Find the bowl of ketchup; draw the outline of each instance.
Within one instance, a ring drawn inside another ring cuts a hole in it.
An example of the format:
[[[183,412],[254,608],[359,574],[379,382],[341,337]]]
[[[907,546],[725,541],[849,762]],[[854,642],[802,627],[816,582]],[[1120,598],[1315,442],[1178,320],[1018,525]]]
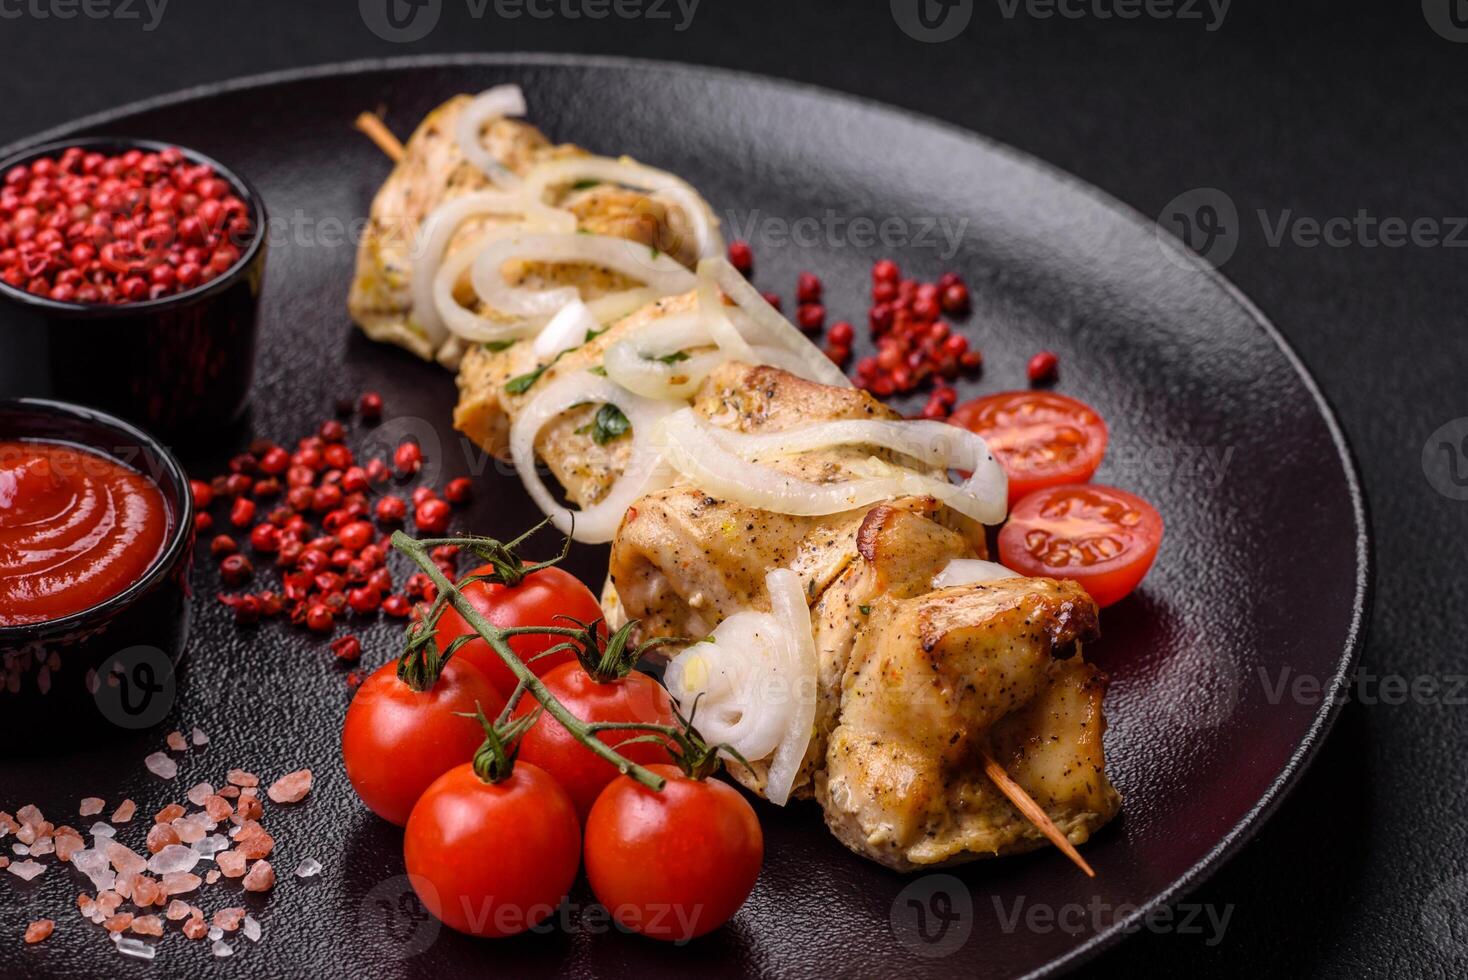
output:
[[[176,667],[186,642],[189,623],[188,573],[192,555],[193,509],[186,474],[166,447],[142,430],[102,412],[58,402],[24,399],[0,402],[0,731],[13,735],[51,730],[92,731],[110,726],[137,730],[162,722],[172,707]]]

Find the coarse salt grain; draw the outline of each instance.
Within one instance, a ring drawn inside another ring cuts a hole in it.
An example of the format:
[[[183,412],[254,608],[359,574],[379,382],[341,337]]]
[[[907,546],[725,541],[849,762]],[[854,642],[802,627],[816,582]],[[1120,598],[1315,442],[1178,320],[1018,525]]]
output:
[[[183,931],[186,937],[192,940],[197,940],[203,938],[209,930],[207,925],[201,916],[192,916],[184,922]]]
[[[273,802],[281,804],[298,802],[306,796],[312,787],[312,774],[310,769],[302,769],[283,776],[270,785],[266,793]]]
[[[229,848],[230,844],[229,839],[222,835],[212,834],[191,845],[192,849],[204,857],[211,857],[221,851]]]
[[[104,851],[113,867],[119,873],[133,872],[140,873],[147,869],[149,862],[126,846],[114,840],[106,843]]]
[[[322,866],[319,861],[312,858],[304,858],[295,871],[295,875],[303,878],[315,876],[322,870]]]
[[[45,871],[45,866],[32,860],[9,863],[7,870],[23,880],[32,881]]]
[[[229,907],[218,910],[213,917],[213,924],[227,931],[237,930],[246,912],[242,907]]]
[[[125,799],[118,807],[111,817],[112,823],[127,823],[131,821],[136,811],[136,804],[130,799]]]
[[[30,923],[27,927],[24,936],[24,942],[28,944],[35,944],[43,941],[51,935],[54,929],[55,921],[48,919],[42,919]]]
[[[79,815],[84,816],[93,816],[101,812],[105,805],[105,801],[99,798],[89,797],[81,800],[79,811]]]
[[[172,779],[176,777],[178,769],[177,763],[162,751],[149,754],[144,761],[146,768],[156,776],[163,779]]]
[[[156,936],[161,937],[163,933],[163,922],[157,915],[145,915],[134,919],[130,927],[135,934]]]
[[[27,845],[19,843],[14,843],[11,848],[13,853],[18,856],[26,856],[30,854],[30,849]]]
[[[156,954],[155,948],[151,945],[140,940],[124,937],[117,940],[116,945],[117,951],[125,955],[145,960],[152,960]]]
[[[103,836],[111,838],[115,836],[116,832],[115,828],[109,824],[105,822],[98,821],[93,824],[89,830],[90,835],[94,837]]]
[[[210,797],[214,795],[214,788],[209,782],[202,782],[197,784],[188,791],[187,796],[188,801],[196,806],[203,806],[205,801]]]
[[[221,872],[218,870],[211,870],[206,873],[205,880],[207,884],[212,885],[218,882],[221,877]]]
[[[171,895],[187,893],[196,890],[202,882],[199,876],[188,872],[175,872],[173,873],[165,874],[162,880],[162,889],[166,895]]]
[[[259,942],[262,932],[260,923],[251,916],[247,914],[243,921],[242,931],[245,937],[252,942]]]
[[[208,744],[209,740],[206,734],[199,727],[194,727],[191,732],[191,740],[193,745],[198,746],[203,746]]]
[[[242,787],[251,787],[258,786],[258,777],[254,774],[237,768],[229,770],[227,777],[227,781],[234,785]]]
[[[186,751],[188,744],[181,732],[174,731],[167,734],[166,741],[169,749],[179,752]]]
[[[234,850],[227,850],[216,854],[216,860],[219,870],[226,878],[239,878],[245,873],[246,857],[241,853]]]
[[[169,844],[147,861],[147,869],[156,874],[170,874],[190,871],[200,859],[200,855],[190,847],[179,844]]]
[[[190,907],[187,903],[177,899],[172,899],[165,912],[166,918],[172,921],[177,921],[185,918],[189,915]]]
[[[224,930],[217,926],[211,926],[207,931],[208,938],[216,941],[222,938],[224,934]]]
[[[212,952],[215,957],[222,958],[227,957],[233,954],[233,947],[221,939],[214,942],[211,948]]]
[[[242,882],[244,889],[249,892],[263,892],[271,890],[275,886],[276,877],[273,869],[269,862],[264,860],[259,860],[253,866]]]

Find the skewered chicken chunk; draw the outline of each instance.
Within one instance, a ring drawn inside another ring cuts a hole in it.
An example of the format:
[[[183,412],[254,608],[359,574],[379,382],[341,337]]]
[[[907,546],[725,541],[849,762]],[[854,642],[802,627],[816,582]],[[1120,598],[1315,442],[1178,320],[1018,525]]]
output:
[[[433,344],[423,326],[412,318],[412,280],[423,242],[421,232],[424,219],[444,202],[470,193],[496,188],[491,178],[464,157],[455,135],[456,120],[473,99],[463,94],[430,111],[404,146],[403,157],[374,197],[347,304],[352,318],[371,339],[397,344],[426,359],[449,359],[463,351],[453,339],[441,348]],[[610,185],[556,187],[547,203],[574,213],[578,231],[626,238],[657,248],[690,266],[696,261],[695,248],[680,214],[657,196]],[[586,154],[571,144],[552,145],[534,125],[501,117],[486,126],[481,137],[486,148],[508,171],[521,176],[541,162]],[[597,267],[570,263],[522,263],[505,271],[509,283],[539,289],[570,285],[578,287],[586,300],[636,286],[621,274]],[[475,241],[488,227],[517,219],[486,216],[464,221],[446,247],[449,254]],[[458,300],[484,317],[502,319],[497,312],[479,305],[465,275],[455,292]]]

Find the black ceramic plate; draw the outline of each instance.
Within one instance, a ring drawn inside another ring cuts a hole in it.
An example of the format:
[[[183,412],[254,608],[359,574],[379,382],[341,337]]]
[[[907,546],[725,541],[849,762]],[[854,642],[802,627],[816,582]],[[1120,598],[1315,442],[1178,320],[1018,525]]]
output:
[[[324,644],[279,625],[242,633],[212,599],[220,586],[207,558],[194,573],[200,603],[189,663],[161,731],[111,734],[87,752],[0,761],[1,808],[32,801],[72,823],[80,796],[134,797],[145,812],[238,764],[269,774],[310,765],[319,777],[309,803],[274,817],[282,881],[268,900],[251,901],[266,935],[219,966],[259,975],[608,976],[736,975],[995,976],[1064,970],[1135,929],[1145,914],[1194,887],[1255,832],[1319,746],[1334,715],[1330,699],[1279,684],[1303,676],[1328,689],[1348,674],[1360,642],[1370,575],[1364,505],[1346,445],[1316,387],[1264,317],[1223,280],[1157,238],[1150,223],[1071,178],[971,134],[847,97],[734,74],[652,64],[516,58],[358,65],[224,86],[130,108],[52,134],[104,132],[182,142],[222,160],[258,185],[274,218],[253,409],[245,427],[181,454],[201,474],[259,434],[281,439],[307,434],[342,396],[377,388],[394,416],[436,433],[441,480],[472,470],[448,423],[455,392],[452,377],[397,350],[372,345],[350,327],[343,305],[355,253],[349,239],[389,165],[350,125],[360,109],[380,107],[400,134],[447,96],[513,80],[526,88],[533,120],[554,138],[632,156],[688,177],[717,206],[728,234],[755,243],[758,285],[790,297],[798,269],[823,275],[833,315],[862,323],[870,262],[887,254],[926,279],[955,268],[972,284],[976,310],[961,326],[986,355],[985,375],[962,386],[964,396],[1024,386],[1024,360],[1043,347],[1060,353],[1062,391],[1097,405],[1111,426],[1113,448],[1097,479],[1142,493],[1165,515],[1168,537],[1142,590],[1103,615],[1104,639],[1087,652],[1112,674],[1106,747],[1124,815],[1084,849],[1100,876],[1090,881],[1054,852],[970,865],[943,876],[901,877],[850,855],[826,832],[816,805],[759,806],[767,837],[767,863],[752,898],[729,927],[684,949],[608,932],[579,886],[562,929],[501,943],[475,942],[423,922],[405,892],[397,831],[371,817],[353,797],[338,759],[338,730],[349,696]],[[0,873],[0,963],[7,974],[75,976],[143,974],[70,910],[78,885],[55,868],[31,885]],[[513,533],[536,516],[516,480],[489,468],[463,523],[486,532]],[[165,786],[141,767],[168,727],[200,725],[213,739]],[[206,947],[170,935],[150,969],[157,976],[201,976],[213,966]],[[59,934],[38,948],[18,947],[25,921],[52,914]],[[362,628],[370,666],[386,660],[397,626]],[[583,548],[572,567],[599,583],[605,552]],[[306,856],[326,866],[309,882],[288,874]],[[207,910],[236,902],[233,887],[204,894]]]

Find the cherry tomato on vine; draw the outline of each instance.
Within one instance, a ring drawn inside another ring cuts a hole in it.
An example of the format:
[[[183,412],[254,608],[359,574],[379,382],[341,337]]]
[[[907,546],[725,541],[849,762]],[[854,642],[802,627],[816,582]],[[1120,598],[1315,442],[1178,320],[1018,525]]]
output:
[[[557,666],[542,678],[550,692],[575,716],[585,722],[618,722],[675,725],[676,719],[669,694],[654,678],[634,669],[621,678],[597,680],[578,661]],[[544,713],[520,740],[520,759],[537,765],[549,772],[568,793],[583,821],[605,786],[618,776],[616,768],[580,743],[565,727],[548,713]],[[610,731],[595,736],[627,758],[639,764],[672,763],[672,757],[664,745],[650,742],[622,744],[645,733],[636,731]],[[533,699],[525,696],[516,707],[516,716],[524,716],[538,707]]]
[[[484,736],[478,723],[457,713],[473,714],[478,706],[491,713],[500,712],[507,699],[473,664],[455,657],[446,664],[436,681],[421,692],[397,677],[398,662],[390,662],[373,672],[360,686],[346,714],[342,736],[344,761],[349,779],[361,800],[375,813],[400,827],[405,824],[415,803],[432,782],[448,770],[472,759]]]
[[[557,616],[568,616],[582,622],[591,622],[603,616],[597,597],[574,576],[556,567],[547,567],[531,573],[516,585],[508,586],[497,582],[475,581],[461,590],[471,605],[497,627],[544,626],[566,626],[571,624]],[[558,665],[574,660],[576,655],[569,650],[534,659],[539,654],[562,641],[563,637],[544,635],[521,635],[509,638],[510,646],[537,676],[542,676]],[[454,656],[472,662],[507,696],[514,690],[516,679],[487,642],[479,638],[466,643]],[[440,648],[446,650],[454,638],[476,632],[453,607],[449,605],[439,619],[437,637]],[[490,574],[495,566],[486,565],[474,570],[473,574]],[[603,639],[608,635],[604,625],[598,630]]]
[[[548,919],[568,893],[580,866],[580,828],[571,800],[549,775],[532,764],[517,761],[509,774],[495,783],[484,780],[470,762],[445,772],[422,795],[409,818],[404,837],[404,859],[410,882],[430,913],[457,931],[483,937],[506,937],[525,931]]]
[[[1121,490],[1094,484],[1071,484],[1039,490],[1020,501],[997,536],[1001,563],[1022,575],[1072,579],[1084,587],[1100,607],[1108,606],[1122,599],[1138,585],[1152,565],[1163,535],[1163,522],[1157,511],[1141,498]]]
[[[686,776],[675,766],[653,765],[650,770],[668,780],[660,793],[622,775],[609,784],[593,806],[585,827],[586,873],[596,896],[621,926],[662,941],[685,941],[707,933],[728,921],[748,897],[758,876],[763,856],[763,840],[758,818],[746,799],[726,783],[712,779],[695,780]]]
[[[982,436],[1009,477],[1009,507],[1031,493],[1045,487],[1069,483],[1082,483],[1091,479],[1102,460],[1108,441],[1107,427],[1098,412],[1078,400],[1052,392],[1029,390],[992,394],[958,405],[949,421]]]

